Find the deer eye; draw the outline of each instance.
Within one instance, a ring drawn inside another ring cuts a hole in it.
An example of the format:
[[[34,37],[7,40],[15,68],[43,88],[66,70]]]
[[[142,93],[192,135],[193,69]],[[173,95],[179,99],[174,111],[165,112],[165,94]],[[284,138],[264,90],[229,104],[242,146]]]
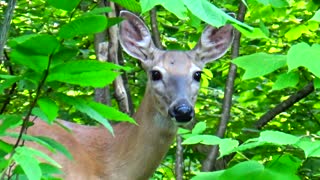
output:
[[[157,81],[162,79],[162,75],[160,71],[156,70],[153,70],[149,73],[151,73],[151,78],[153,81]]]
[[[198,71],[193,74],[193,79],[198,82],[200,82],[202,72],[200,71]]]

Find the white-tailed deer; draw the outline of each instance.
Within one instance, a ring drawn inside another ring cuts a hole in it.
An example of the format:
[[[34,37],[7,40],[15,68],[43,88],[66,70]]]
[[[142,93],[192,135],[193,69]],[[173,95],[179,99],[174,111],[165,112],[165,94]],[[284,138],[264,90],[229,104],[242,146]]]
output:
[[[204,30],[198,43],[195,48],[189,51],[167,51],[156,48],[152,40],[149,30],[142,20],[135,15],[126,11],[122,11],[120,15],[125,19],[120,25],[120,30],[119,34],[122,48],[130,55],[140,61],[145,70],[148,75],[148,81],[144,97],[139,108],[133,117],[139,125],[124,123],[114,124],[115,138],[103,127],[93,127],[80,125],[64,121],[59,121],[72,130],[72,133],[66,131],[58,125],[50,126],[38,119],[33,127],[29,128],[28,133],[32,135],[37,135],[48,136],[60,142],[67,147],[74,157],[73,161],[69,160],[62,155],[56,154],[49,154],[62,165],[64,173],[63,178],[70,180],[109,179],[122,180],[127,180],[148,179],[153,173],[168,150],[175,136],[179,124],[184,124],[190,122],[194,116],[194,106],[199,88],[199,83],[202,69],[206,63],[213,61],[224,55],[231,43],[233,38],[233,29],[230,24],[220,28],[216,28],[209,26]]]

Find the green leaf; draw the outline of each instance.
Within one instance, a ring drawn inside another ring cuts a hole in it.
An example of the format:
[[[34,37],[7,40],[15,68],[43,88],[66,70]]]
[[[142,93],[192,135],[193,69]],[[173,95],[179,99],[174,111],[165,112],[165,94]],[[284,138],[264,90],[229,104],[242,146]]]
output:
[[[306,33],[310,33],[309,30],[309,28],[305,25],[299,25],[291,28],[290,29],[285,35],[285,36],[288,40],[289,41],[297,40],[297,39],[301,37],[302,34]]]
[[[92,15],[88,16],[83,16],[74,20],[69,23],[62,26],[58,34],[60,37],[65,39],[72,38],[78,36],[88,35],[104,31],[106,28],[108,23],[107,19],[105,15]]]
[[[68,151],[66,147],[60,143],[56,141],[55,140],[48,137],[40,136],[34,136],[37,138],[43,141],[44,142],[45,142],[53,148],[64,155],[69,159],[71,160],[73,159],[72,154]]]
[[[242,33],[240,34],[242,34],[248,38],[253,39],[268,38],[267,34],[265,33],[269,32],[265,30],[263,31],[262,29],[258,28],[254,28],[249,30],[243,27],[236,24],[233,24],[234,27]]]
[[[223,138],[225,139],[221,139],[219,143],[219,157],[222,157],[231,153],[234,152],[235,149],[239,146],[239,142],[236,140],[228,138]]]
[[[79,3],[82,0],[47,0],[48,4],[49,4],[55,7],[55,8],[62,9],[68,11],[70,11],[77,7]]]
[[[259,140],[260,142],[264,142],[271,143],[277,145],[292,145],[296,143],[300,140],[300,138],[292,135],[290,134],[285,133],[277,131],[262,131],[260,134]]]
[[[0,74],[0,79],[4,79],[5,80],[1,81],[0,86],[0,94],[3,94],[5,89],[9,88],[10,87],[15,83],[21,79],[21,77],[17,76],[10,75],[6,75]]]
[[[182,0],[174,0],[176,1],[168,0],[140,0],[142,11],[142,13],[144,13],[150,10],[157,5],[161,5],[162,6],[166,9],[174,14],[179,18],[181,19],[185,19],[188,17],[187,14],[187,9],[186,9]]]
[[[98,61],[90,60],[84,60],[82,61],[71,61],[58,65],[51,69],[47,79],[48,82],[54,81],[58,81],[72,84],[76,84],[82,86],[103,87],[106,85],[111,83],[120,73],[111,70],[116,69],[123,69],[119,66],[115,65],[111,63],[106,63]]]
[[[272,90],[279,90],[290,87],[295,87],[299,81],[299,74],[291,71],[291,72],[279,75],[278,77],[277,75],[277,79],[272,87]]]
[[[253,28],[241,22],[224,12],[219,8],[209,2],[210,1],[204,0],[183,0],[184,3],[187,8],[196,16],[200,19],[209,24],[215,27],[220,27],[226,24],[227,21],[230,21],[232,23],[237,24],[241,26],[250,30]]]
[[[88,101],[88,105],[103,116],[105,118],[109,120],[124,122],[128,122],[136,124],[135,120],[128,115],[124,113],[123,113],[116,109],[100,103],[98,103],[94,101]]]
[[[46,97],[41,97],[37,102],[42,112],[43,111],[45,115],[45,117],[41,117],[41,119],[49,123],[50,125],[55,120],[58,115],[58,111],[59,109],[55,102],[52,100]]]
[[[197,176],[195,176],[190,180],[217,180],[225,170],[217,170],[219,171],[209,172],[200,172],[195,175]]]
[[[320,45],[318,44],[314,44],[310,47],[307,43],[302,42],[291,47],[288,52],[287,59],[288,66],[290,71],[301,66],[305,67],[316,76],[320,79],[320,65],[319,67],[320,61]]]
[[[12,62],[22,65],[23,65],[37,72],[41,72],[45,70],[48,66],[49,58],[50,55],[55,53],[59,47],[60,45],[59,41],[53,36],[46,34],[38,34],[40,35],[32,36],[28,36],[28,38],[20,38],[23,40],[20,40],[16,41],[16,47],[10,54],[10,55]]]
[[[110,0],[120,5],[126,9],[134,12],[141,12],[140,4],[135,0]]]
[[[198,122],[194,127],[192,130],[192,134],[196,134],[194,135],[200,134],[204,132],[206,128],[206,123],[204,122]]]
[[[10,153],[13,149],[13,145],[6,142],[2,140],[0,140],[0,147],[1,151],[5,152],[6,153]]]
[[[58,98],[59,98],[64,102],[67,104],[74,106],[77,110],[85,114],[86,114],[93,119],[97,121],[104,126],[110,131],[113,136],[114,134],[114,132],[112,127],[108,121],[97,111],[89,105],[89,102],[85,100],[78,97],[73,97],[62,94],[57,94]]]
[[[41,163],[39,164],[42,172],[42,174],[47,175],[52,175],[63,174],[62,170],[59,168],[57,168],[57,167],[50,164],[45,163]],[[54,180],[53,178],[52,180]]]
[[[314,81],[314,85],[315,89],[319,89],[320,87],[320,78],[315,78]]]
[[[23,146],[21,147],[17,147],[15,153],[12,158],[16,163],[20,165],[23,170],[28,178],[28,179],[33,180],[40,180],[42,175],[38,160],[34,158],[35,157],[31,155],[28,148]]]
[[[243,79],[248,79],[263,76],[272,72],[286,65],[286,56],[282,55],[269,54],[263,53],[257,53],[253,54],[239,57],[233,60],[232,62],[246,71],[243,77]]]
[[[97,7],[92,10],[83,14],[83,16],[90,15],[98,14],[102,14],[112,12],[112,8],[108,7]]]
[[[308,137],[303,137],[305,138],[301,138],[295,145],[303,150],[306,157],[306,158],[311,157],[320,157],[320,141],[318,140],[313,140]]]
[[[23,121],[22,122],[22,117],[18,115],[14,115],[15,114],[11,115],[0,115],[0,135],[4,134],[6,130],[10,128],[12,129],[17,127],[21,125]]]
[[[313,17],[308,21],[315,21],[319,23],[320,23],[320,10],[317,10]]]
[[[185,139],[187,140],[184,140],[182,144],[184,145],[197,144],[199,143],[209,145],[213,145],[220,144],[218,143],[222,140],[219,137],[211,135],[193,135],[195,136],[190,136],[192,137]]]

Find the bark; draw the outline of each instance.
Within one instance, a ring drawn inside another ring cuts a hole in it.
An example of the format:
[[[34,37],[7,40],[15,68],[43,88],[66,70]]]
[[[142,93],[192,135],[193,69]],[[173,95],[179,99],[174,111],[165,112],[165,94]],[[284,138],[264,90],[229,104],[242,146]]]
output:
[[[114,95],[118,103],[119,107],[119,109],[123,112],[128,114],[131,115],[133,114],[133,108],[132,101],[130,95],[129,90],[125,84],[124,84],[126,77],[125,75],[121,76],[118,76],[114,82],[113,81],[113,85],[115,93]],[[119,64],[119,60],[118,51],[120,50],[119,46],[118,33],[118,28],[117,26],[113,26],[108,29],[107,33],[109,38],[108,55],[108,60],[116,64]],[[114,10],[108,14],[108,18],[116,17],[116,8],[114,3],[110,2],[109,6]]]
[[[232,104],[232,96],[234,88],[234,81],[236,77],[236,73],[237,69],[236,65],[232,64],[230,64],[229,71],[227,79],[226,86],[224,94],[224,98],[223,102],[222,113],[219,126],[216,135],[219,137],[223,137],[226,131],[227,125],[230,118],[230,112]],[[211,171],[215,169],[223,169],[225,168],[225,164],[223,160],[224,159],[217,161],[217,159],[219,155],[219,150],[218,146],[213,146],[211,150],[204,161],[202,165],[202,171]],[[233,59],[239,56],[240,39],[241,35],[239,31],[235,31],[235,37],[232,46],[232,59]],[[242,3],[244,2],[240,2],[239,7],[237,19],[240,21],[244,21],[244,17],[246,12],[246,6]]]
[[[104,31],[103,32],[95,34],[94,38],[94,42],[95,52],[96,56],[99,61],[106,62],[108,59],[108,43],[105,42],[107,33],[108,32]],[[111,105],[111,99],[109,86],[107,86],[103,88],[96,88],[94,93],[95,95],[95,101],[102,103],[102,104]],[[99,2],[99,7],[106,7],[106,5],[103,0]]]
[[[8,0],[8,5],[6,10],[5,11],[4,15],[4,20],[0,29],[0,62],[4,60],[5,60],[4,53],[4,47],[6,43],[8,34],[10,28],[11,22],[13,16],[13,12],[16,4],[16,0]]]
[[[296,93],[292,95],[286,100],[277,105],[276,107],[270,110],[266,113],[256,122],[255,127],[255,128],[260,129],[274,118],[274,117],[282,112],[283,112],[292,106],[297,102],[299,101],[310,94],[314,91],[314,86],[313,82],[309,82],[308,84]]]

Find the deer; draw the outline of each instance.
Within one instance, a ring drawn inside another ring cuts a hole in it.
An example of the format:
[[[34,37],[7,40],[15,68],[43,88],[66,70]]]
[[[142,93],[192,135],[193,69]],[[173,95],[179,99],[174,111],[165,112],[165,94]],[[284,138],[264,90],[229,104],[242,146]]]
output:
[[[119,16],[124,19],[119,26],[119,37],[121,46],[126,53],[139,61],[147,74],[148,79],[144,96],[140,105],[133,117],[138,125],[123,122],[113,125],[115,136],[111,135],[106,128],[99,126],[93,126],[81,125],[62,120],[56,120],[72,132],[67,131],[60,125],[49,125],[43,121],[36,119],[33,126],[29,127],[28,134],[46,136],[52,138],[65,146],[73,156],[73,160],[67,159],[64,155],[47,151],[43,147],[26,141],[27,146],[44,150],[60,164],[64,173],[61,178],[69,180],[93,180],[97,179],[120,180],[144,180],[150,178],[168,151],[176,135],[178,127],[191,122],[195,115],[194,107],[200,86],[200,82],[202,70],[206,64],[218,59],[226,53],[233,40],[233,28],[230,24],[217,28],[209,25],[204,29],[196,46],[188,51],[164,50],[159,49],[155,46],[148,28],[138,16],[128,11],[121,11]]]

